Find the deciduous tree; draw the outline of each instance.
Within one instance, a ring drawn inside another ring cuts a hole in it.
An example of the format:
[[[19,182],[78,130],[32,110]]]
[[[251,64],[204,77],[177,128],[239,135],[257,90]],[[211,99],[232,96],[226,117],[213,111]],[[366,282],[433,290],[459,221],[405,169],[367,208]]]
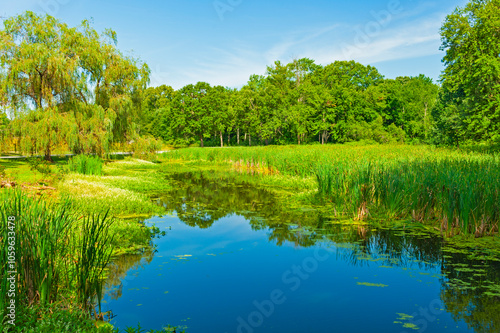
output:
[[[14,112],[13,123],[14,134],[20,139],[20,147],[23,152],[34,153],[43,153],[48,160],[55,146],[65,144],[75,153],[95,153],[102,154],[109,151],[112,142],[121,142],[132,139],[136,133],[135,125],[139,116],[142,92],[149,80],[149,68],[137,60],[123,55],[116,48],[116,33],[108,29],[101,35],[92,29],[88,21],[83,21],[80,26],[72,28],[49,15],[41,16],[28,11],[24,14],[6,19],[4,23],[4,29],[0,30],[0,66],[3,73],[1,80],[2,103]]]

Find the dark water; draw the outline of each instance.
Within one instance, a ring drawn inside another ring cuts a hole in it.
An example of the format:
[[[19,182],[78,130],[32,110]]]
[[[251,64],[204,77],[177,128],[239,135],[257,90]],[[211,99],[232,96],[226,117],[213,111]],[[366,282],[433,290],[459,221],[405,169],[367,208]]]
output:
[[[207,332],[442,332],[500,332],[500,269],[496,258],[482,253],[471,259],[471,251],[446,247],[441,239],[418,231],[387,230],[381,227],[369,229],[365,226],[340,224],[327,214],[316,211],[287,210],[267,191],[206,173],[176,174],[171,180],[178,184],[177,190],[165,194],[160,200],[173,216],[152,218],[146,223],[154,224],[168,235],[154,241],[156,249],[143,254],[123,257],[116,261],[104,301],[103,311],[111,310],[116,316],[111,322],[117,327],[137,326],[138,321],[142,327],[160,329],[168,324],[185,327],[188,333]]]

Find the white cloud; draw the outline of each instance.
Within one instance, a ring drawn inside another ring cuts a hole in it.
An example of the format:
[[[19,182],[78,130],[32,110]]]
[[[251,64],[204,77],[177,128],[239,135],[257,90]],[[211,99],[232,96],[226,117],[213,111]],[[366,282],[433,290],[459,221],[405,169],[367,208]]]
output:
[[[279,60],[286,63],[296,58],[312,58],[319,64],[325,65],[337,60],[354,60],[364,64],[374,64],[382,62],[422,57],[439,54],[440,39],[439,30],[445,17],[444,13],[431,13],[435,6],[431,3],[423,3],[411,9],[403,11],[382,23],[373,20],[360,25],[332,24],[322,27],[311,27],[298,29],[277,35],[275,31],[253,43],[237,41],[231,47],[214,48],[193,56],[193,62],[183,58],[180,64],[167,68],[169,84],[177,89],[187,84],[205,81],[213,85],[240,87],[246,83],[251,74],[264,74],[267,66],[273,65],[274,61]],[[261,47],[267,43],[268,47]]]
[[[374,63],[391,60],[404,59],[431,55],[439,53],[440,39],[439,30],[440,24],[436,24],[436,21],[430,21],[418,22],[402,27],[396,27],[383,31],[377,35],[369,35],[358,32],[350,42],[345,41],[322,49],[309,49],[305,52],[305,56],[315,59],[318,63],[325,64],[338,60],[354,60],[364,63]]]
[[[262,54],[252,50],[241,48],[231,50],[213,49],[211,53],[213,57],[197,60],[192,68],[176,71],[179,76],[178,83],[174,84],[182,86],[186,84],[202,81],[208,82],[213,85],[219,85],[233,87],[239,87],[246,83],[249,77],[253,74],[264,74],[266,67],[266,62]]]

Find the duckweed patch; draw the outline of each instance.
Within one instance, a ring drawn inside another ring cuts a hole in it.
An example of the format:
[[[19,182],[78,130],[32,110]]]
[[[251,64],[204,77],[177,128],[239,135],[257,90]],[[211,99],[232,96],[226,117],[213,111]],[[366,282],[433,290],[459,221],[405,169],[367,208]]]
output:
[[[373,287],[379,287],[383,288],[384,287],[388,287],[388,285],[383,284],[379,283],[375,283],[361,282],[357,282],[357,285],[359,285]]]

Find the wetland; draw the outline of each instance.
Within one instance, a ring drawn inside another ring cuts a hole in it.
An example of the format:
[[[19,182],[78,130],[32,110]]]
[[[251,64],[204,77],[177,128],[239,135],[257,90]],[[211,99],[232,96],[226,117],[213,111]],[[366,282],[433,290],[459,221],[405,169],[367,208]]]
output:
[[[459,245],[444,238],[438,233],[409,223],[348,221],[336,218],[327,210],[312,206],[300,208],[285,204],[279,195],[263,187],[252,184],[241,177],[214,170],[169,173],[168,181],[172,189],[159,195],[154,201],[168,210],[166,216],[149,218],[144,222],[165,232],[165,236],[154,239],[152,250],[115,262],[106,287],[103,307],[116,315],[111,322],[117,327],[126,327],[140,322],[142,326],[159,329],[168,323],[191,332],[329,332],[333,329],[348,332],[496,332],[500,329],[499,307],[500,291],[500,262],[496,253]]]

